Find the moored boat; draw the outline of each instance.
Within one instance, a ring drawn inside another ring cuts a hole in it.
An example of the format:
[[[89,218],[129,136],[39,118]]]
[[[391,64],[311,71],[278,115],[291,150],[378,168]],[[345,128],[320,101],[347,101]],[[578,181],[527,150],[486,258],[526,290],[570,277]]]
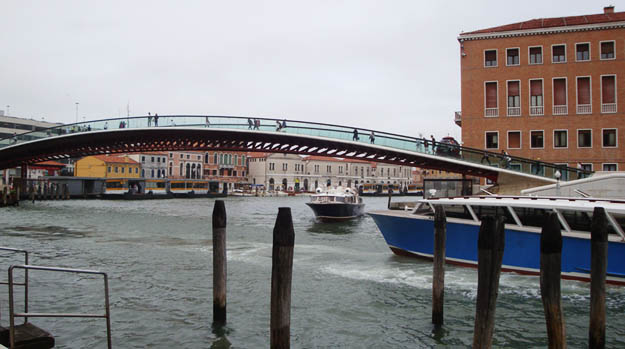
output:
[[[357,192],[350,188],[339,187],[325,191],[318,187],[315,194],[311,195],[311,201],[306,203],[313,211],[317,219],[324,221],[340,221],[355,218],[363,215],[365,205]]]
[[[562,227],[562,278],[587,281],[590,279],[590,225],[594,208],[599,206],[605,209],[609,225],[607,283],[625,285],[625,234],[622,227],[625,216],[625,201],[615,200],[563,198],[511,197],[495,197],[484,197],[433,198],[419,201],[422,205],[414,211],[376,211],[367,213],[374,219],[389,247],[395,254],[429,259],[433,258],[434,234],[434,226],[433,205],[440,205],[446,208],[447,222],[446,262],[452,264],[477,267],[477,244],[481,215],[503,214],[507,217],[505,227],[505,243],[502,270],[525,274],[538,275],[540,271],[540,245],[541,227],[545,212],[556,211]]]

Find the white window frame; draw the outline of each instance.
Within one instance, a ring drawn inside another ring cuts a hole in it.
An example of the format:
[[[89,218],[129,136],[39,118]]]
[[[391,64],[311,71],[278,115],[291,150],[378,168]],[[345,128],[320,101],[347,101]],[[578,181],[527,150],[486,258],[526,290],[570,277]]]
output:
[[[568,79],[565,75],[564,77],[553,77],[552,80],[552,116],[564,116],[569,114],[568,111]],[[555,81],[556,79],[561,80],[559,79],[564,79],[565,81],[565,89],[566,87],[565,96],[565,102],[564,106],[566,106],[566,110],[567,112],[563,114],[557,114],[553,113],[555,106]]]
[[[575,62],[588,62],[592,61],[592,57],[591,44],[590,42],[578,42],[580,43],[575,43]],[[588,46],[589,56],[588,60],[578,60],[577,57],[577,46],[580,45],[584,45],[582,44],[587,44]]]
[[[604,40],[599,42],[599,59],[602,60],[615,60],[617,56],[616,40]],[[612,58],[602,58],[601,56],[602,54],[601,49],[602,43],[606,43],[607,42],[611,42],[613,43],[613,47],[614,57]]]
[[[522,149],[522,131],[520,130],[508,130],[507,133],[507,149]],[[509,136],[511,132],[517,133],[518,131],[519,135],[519,146],[518,148],[514,148],[510,146],[509,141],[510,137]]]
[[[592,77],[589,75],[585,76],[576,76],[575,81],[576,104],[576,114],[581,115],[593,114],[592,113]],[[579,78],[588,78],[589,80],[590,103],[590,112],[586,113],[579,113],[579,107],[578,86],[578,82]]]
[[[521,59],[520,55],[520,51],[521,53],[520,47],[512,47],[510,48],[506,48],[505,53],[506,51],[506,66],[520,66]],[[519,63],[517,64],[508,64],[507,58],[508,56],[508,52],[509,50],[513,50],[516,49],[519,57]]]
[[[545,145],[545,133],[544,129],[542,130],[529,130],[528,137],[529,135],[529,145],[530,149],[544,149]],[[532,132],[542,132],[543,138],[543,146],[541,147],[532,147],[532,143],[531,139],[532,135]]]
[[[521,98],[522,94],[521,87],[521,80],[506,80],[506,107],[507,105],[506,111],[507,111],[506,115],[509,117],[519,117],[522,115]],[[509,82],[518,82],[519,86],[519,107],[518,105],[519,111],[519,115],[510,115],[510,111],[509,113],[511,107],[509,105],[509,92],[508,94],[509,86]]]
[[[618,148],[618,128],[612,127],[608,127],[610,128],[602,128],[601,131],[601,147],[605,149],[613,149]],[[615,146],[604,146],[604,136],[603,131],[605,130],[615,130]]]
[[[484,137],[485,142],[484,145],[484,149],[499,149],[500,142],[499,131],[486,131],[484,132],[485,138]],[[497,147],[495,148],[488,148],[487,143],[488,145],[487,136],[490,133],[496,133],[497,135]]]
[[[616,170],[614,171],[609,171],[612,172],[617,172],[618,170],[618,163],[602,163],[602,171],[605,171],[604,168],[605,165],[614,165],[616,166]]]
[[[497,48],[492,48],[490,49],[484,49],[483,52],[483,64],[484,68],[494,68],[498,67],[499,60],[498,57],[498,52]],[[486,52],[488,51],[495,51],[496,55],[496,65],[491,66],[487,66],[486,63]]]
[[[568,62],[567,47],[566,43],[560,43],[558,44],[552,44],[551,47],[551,53],[550,51],[551,59],[551,63],[554,64],[559,64],[566,63]],[[564,53],[565,53],[564,57],[564,61],[558,62],[554,62],[554,58],[553,51],[554,46],[564,46]]]
[[[497,80],[493,80],[495,81],[484,81],[484,89],[483,87],[484,95],[484,117],[489,117],[487,118],[495,117],[499,117],[499,112],[498,114],[499,108],[499,102],[498,85],[499,85]],[[487,91],[486,87],[488,83],[495,83],[496,85],[496,90],[497,104],[496,108],[487,108]],[[488,109],[497,109],[497,115],[491,116],[487,116],[487,112],[485,111]]]
[[[568,133],[568,129],[554,129],[552,133],[552,137],[553,137],[552,141],[552,145],[553,149],[567,149],[569,148]],[[554,133],[562,131],[566,132],[566,140],[567,146],[565,147],[556,147],[555,145],[555,141],[556,137]]]
[[[592,129],[585,128],[583,129],[576,129],[576,140],[577,140],[576,144],[578,149],[591,149],[593,144],[593,134]],[[580,147],[579,144],[579,131],[590,131],[590,146],[588,147]]]
[[[618,112],[618,94],[617,75],[615,74],[603,74],[601,75],[600,76],[600,98],[601,114],[614,114]],[[615,111],[613,112],[603,112],[603,85],[602,81],[604,76],[612,76],[614,77],[614,81],[615,101],[614,100],[615,107]]]
[[[532,116],[544,116],[545,114],[545,95],[544,82],[544,78],[532,78],[528,79],[528,99],[529,115]],[[533,114],[532,112],[531,97],[532,97],[531,92],[531,82],[534,80],[540,80],[541,82],[542,99],[543,105],[541,106],[543,110],[542,114]]]
[[[528,49],[528,65],[540,65],[544,64],[544,50],[542,45],[539,45],[535,46],[529,46]],[[540,48],[541,50],[541,63],[531,63],[530,58],[531,60],[531,49],[533,48]]]

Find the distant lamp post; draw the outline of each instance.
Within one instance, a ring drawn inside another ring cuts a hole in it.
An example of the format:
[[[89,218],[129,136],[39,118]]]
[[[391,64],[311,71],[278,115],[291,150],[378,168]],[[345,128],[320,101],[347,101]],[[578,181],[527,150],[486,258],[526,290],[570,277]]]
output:
[[[555,174],[554,172],[554,177],[555,177],[557,181],[556,184],[556,195],[559,196],[561,195],[560,190],[560,186],[561,172],[558,170],[556,170]]]
[[[78,123],[78,110],[79,102],[75,102],[75,108],[76,116],[75,114],[76,119],[75,122]]]

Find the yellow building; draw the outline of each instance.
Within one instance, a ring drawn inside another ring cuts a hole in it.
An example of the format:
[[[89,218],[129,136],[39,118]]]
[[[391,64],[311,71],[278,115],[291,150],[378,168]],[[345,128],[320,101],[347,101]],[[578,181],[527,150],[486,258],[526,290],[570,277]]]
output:
[[[75,162],[75,176],[80,177],[118,178],[140,178],[141,164],[127,157],[104,155],[96,155],[94,156],[87,156]]]

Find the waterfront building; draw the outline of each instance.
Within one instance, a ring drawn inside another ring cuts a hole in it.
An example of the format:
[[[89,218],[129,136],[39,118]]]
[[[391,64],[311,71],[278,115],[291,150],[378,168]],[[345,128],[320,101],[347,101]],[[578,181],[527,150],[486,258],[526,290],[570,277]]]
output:
[[[141,172],[140,177],[152,179],[153,178],[167,178],[167,160],[168,152],[146,152],[144,153],[137,153],[129,154],[128,157],[132,159],[141,164]]]
[[[81,158],[75,162],[75,176],[80,177],[116,178],[139,178],[140,174],[141,164],[134,160],[126,156],[100,155],[94,155]]]
[[[203,177],[212,181],[217,181],[223,183],[228,186],[228,189],[233,189],[234,184],[248,184],[248,177],[247,157],[246,153],[230,151],[224,151],[212,152],[210,151],[203,154],[204,162]]]
[[[56,176],[61,175],[61,171],[65,168],[66,164],[51,160],[41,162],[32,164],[28,166],[28,171],[27,178],[32,179],[36,179],[41,178],[47,176]]]
[[[168,169],[167,170],[167,177],[173,179],[202,179],[203,169],[203,152],[197,151],[171,151],[167,153],[168,157],[167,162]]]
[[[31,119],[0,115],[0,139],[4,138],[11,137],[15,134],[19,135],[25,133],[36,131],[40,131],[45,132],[44,130],[48,128],[63,125],[60,123],[53,123]]]
[[[456,123],[462,127],[462,145],[497,152],[505,151],[513,155],[597,171],[610,171],[625,170],[625,139],[621,141],[625,136],[625,12],[614,12],[614,6],[609,6],[600,14],[531,20],[463,33],[458,38],[460,45],[462,110],[454,116]],[[520,165],[512,163],[511,168]]]
[[[290,154],[262,153],[248,153],[249,178],[253,185],[261,185],[267,190],[272,191],[276,190],[297,191],[313,191],[319,187],[324,188],[328,186],[340,186],[356,188],[365,183],[376,184],[393,184],[403,187],[412,182],[412,168],[406,166],[374,163],[369,161],[317,156],[305,156]]]

